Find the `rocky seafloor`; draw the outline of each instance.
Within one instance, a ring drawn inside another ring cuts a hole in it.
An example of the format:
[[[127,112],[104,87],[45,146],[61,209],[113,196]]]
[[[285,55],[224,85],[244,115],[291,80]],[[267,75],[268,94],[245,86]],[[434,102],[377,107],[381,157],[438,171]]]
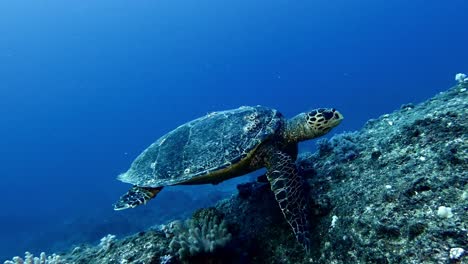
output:
[[[35,259],[31,254],[23,258],[26,263],[116,263],[373,263],[468,263],[468,139],[468,83],[462,83],[420,104],[407,104],[394,112],[369,121],[360,131],[340,134],[328,140],[319,140],[317,153],[300,154],[298,165],[309,185],[312,231],[312,252],[307,256],[295,239],[276,202],[268,184],[261,181],[239,185],[238,194],[221,201],[214,207],[199,210],[190,219],[152,228],[119,240],[110,235],[102,239],[99,245],[84,245],[62,253],[47,257],[43,255]],[[5,263],[21,263],[21,258],[17,258]]]

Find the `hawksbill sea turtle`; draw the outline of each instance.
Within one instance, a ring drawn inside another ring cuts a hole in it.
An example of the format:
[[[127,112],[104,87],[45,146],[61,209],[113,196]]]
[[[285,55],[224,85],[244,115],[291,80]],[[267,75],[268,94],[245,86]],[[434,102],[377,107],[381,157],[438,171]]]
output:
[[[295,163],[298,153],[298,142],[322,136],[338,125],[344,117],[335,109],[322,108],[299,114],[288,120],[277,110],[261,106],[244,106],[237,109],[211,113],[182,125],[163,136],[142,152],[133,162],[128,170],[118,176],[119,180],[134,186],[114,204],[114,210],[121,210],[138,206],[155,197],[165,186],[176,185],[202,184],[209,183],[216,184],[227,179],[243,175],[265,167],[267,171],[266,175],[282,213],[294,232],[296,238],[308,253],[310,248],[307,199],[302,179],[298,173]]]

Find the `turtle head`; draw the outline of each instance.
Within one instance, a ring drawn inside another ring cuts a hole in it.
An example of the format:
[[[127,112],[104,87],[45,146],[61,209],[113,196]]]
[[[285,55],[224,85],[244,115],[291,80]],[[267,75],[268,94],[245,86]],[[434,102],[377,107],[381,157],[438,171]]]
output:
[[[320,108],[311,111],[299,114],[289,120],[288,119],[287,128],[285,132],[285,138],[290,142],[297,142],[315,138],[319,137],[326,134],[339,124],[343,119],[343,115],[336,110],[332,108]]]

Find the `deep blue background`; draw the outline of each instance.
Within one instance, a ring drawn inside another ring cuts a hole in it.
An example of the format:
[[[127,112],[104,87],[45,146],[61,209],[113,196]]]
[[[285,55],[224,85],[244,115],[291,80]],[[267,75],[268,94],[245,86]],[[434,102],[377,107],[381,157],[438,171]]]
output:
[[[394,110],[404,103],[422,101],[455,84],[454,74],[468,70],[467,50],[468,42],[466,11],[468,6],[467,0],[440,1],[436,0],[301,0],[297,1],[275,0],[213,0],[89,1],[14,1],[0,0],[0,162],[1,168],[0,261],[26,250],[39,249],[49,250],[54,242],[62,241],[65,245],[70,234],[80,233],[106,215],[114,214],[111,205],[129,186],[114,180],[148,144],[180,124],[211,111],[259,104],[277,108],[287,116],[321,106],[338,108],[346,117],[338,131],[358,129],[369,119]],[[65,229],[71,220],[86,216],[91,219],[78,230],[76,225]],[[194,196],[202,199],[217,188],[206,188]],[[120,217],[131,216],[131,212],[118,212]],[[154,201],[146,207],[163,206]],[[109,232],[120,232],[109,227]],[[34,237],[42,237],[39,243]]]

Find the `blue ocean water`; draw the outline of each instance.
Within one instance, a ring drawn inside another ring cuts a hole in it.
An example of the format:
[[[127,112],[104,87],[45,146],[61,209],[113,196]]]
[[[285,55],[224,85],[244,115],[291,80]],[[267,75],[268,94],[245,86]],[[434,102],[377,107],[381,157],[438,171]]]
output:
[[[275,0],[234,0],[76,1],[3,1],[0,5],[0,160],[1,167],[0,261],[28,250],[37,251],[63,250],[79,243],[92,242],[109,233],[121,235],[189,213],[193,208],[210,204],[234,190],[234,184],[180,188],[165,191],[147,206],[130,211],[113,212],[111,204],[131,186],[115,179],[147,145],[176,126],[212,111],[234,108],[243,105],[263,105],[277,108],[287,116],[318,107],[335,107],[345,115],[345,121],[334,132],[357,130],[369,119],[394,110],[405,103],[422,101],[455,84],[454,74],[468,71],[467,1],[405,0],[334,0],[295,1]],[[313,149],[313,142],[300,145],[303,151]]]

